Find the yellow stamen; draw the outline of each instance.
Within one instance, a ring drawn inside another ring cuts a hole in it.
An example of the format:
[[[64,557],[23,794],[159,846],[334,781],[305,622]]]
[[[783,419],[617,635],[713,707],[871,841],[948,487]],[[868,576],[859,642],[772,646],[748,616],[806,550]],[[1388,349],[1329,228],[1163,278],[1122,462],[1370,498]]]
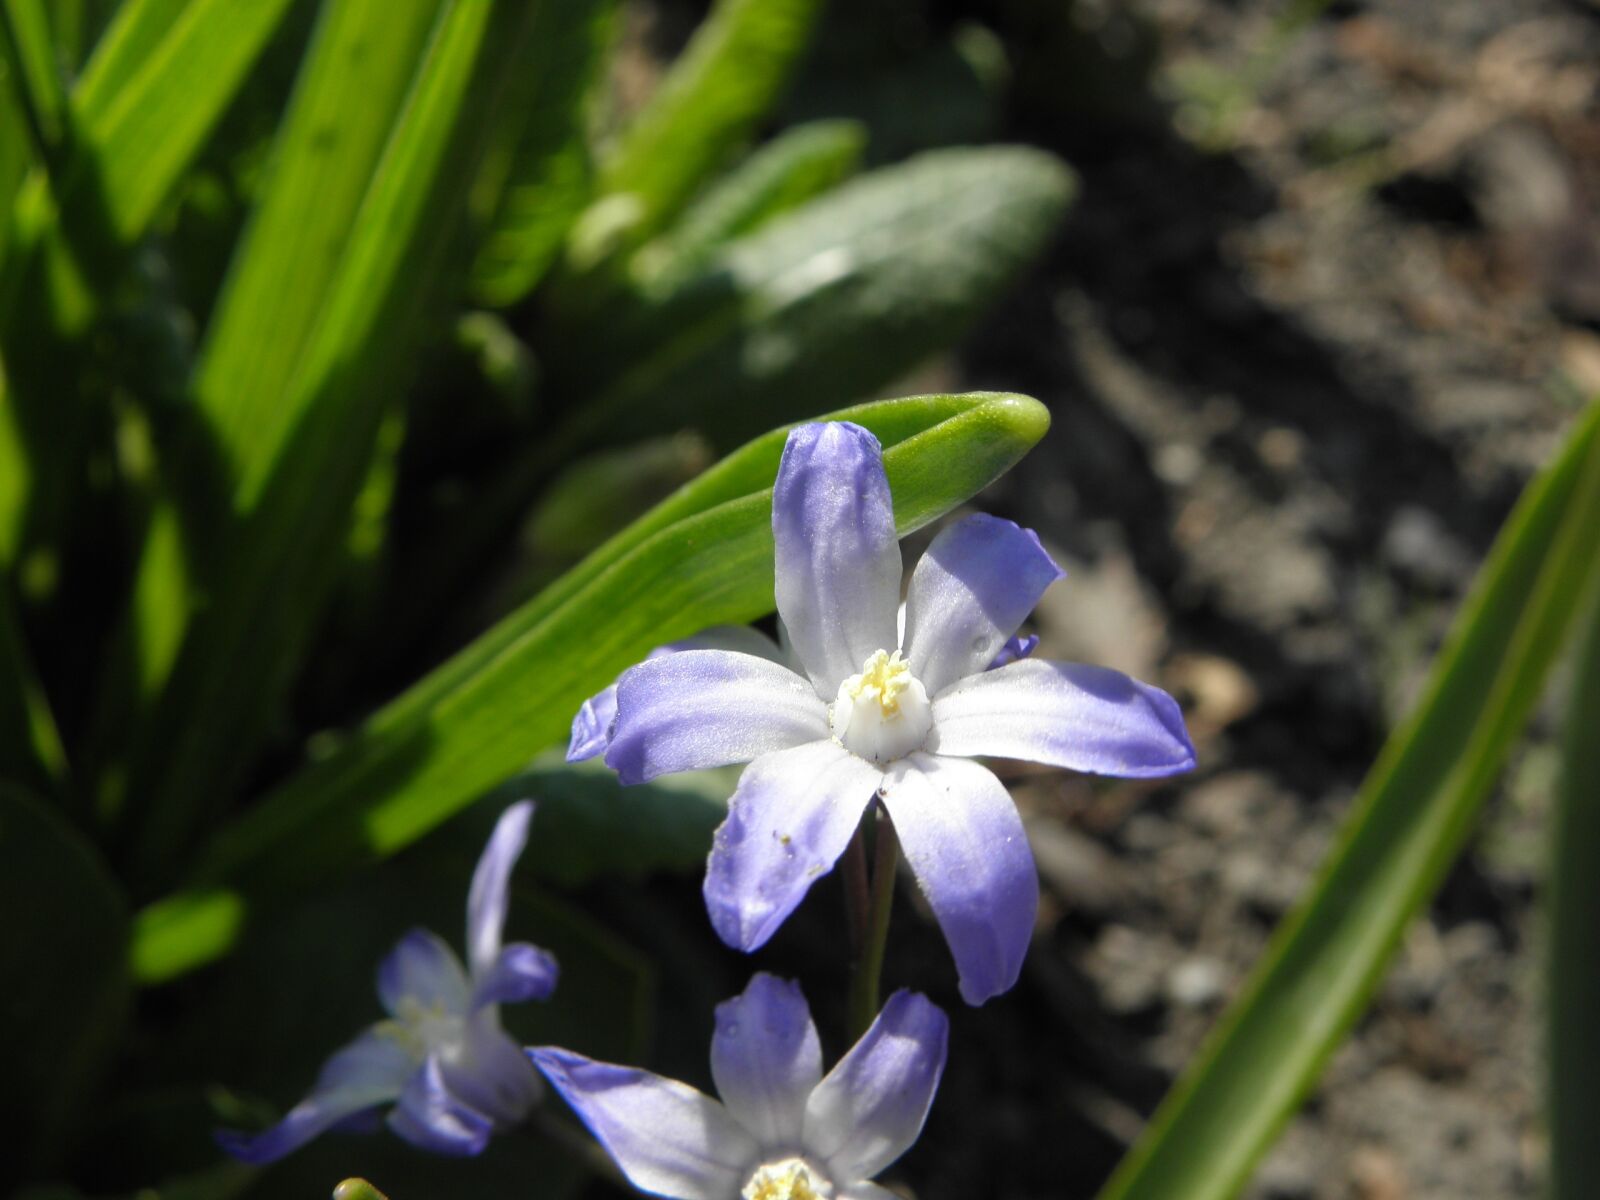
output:
[[[814,1189],[810,1172],[803,1163],[791,1162],[760,1167],[742,1193],[744,1200],[824,1200],[824,1194]]]
[[[864,699],[876,699],[884,717],[892,717],[899,713],[901,695],[909,686],[913,678],[909,666],[902,660],[901,652],[897,650],[890,654],[880,649],[867,660],[861,673],[849,682],[852,698],[858,702]]]

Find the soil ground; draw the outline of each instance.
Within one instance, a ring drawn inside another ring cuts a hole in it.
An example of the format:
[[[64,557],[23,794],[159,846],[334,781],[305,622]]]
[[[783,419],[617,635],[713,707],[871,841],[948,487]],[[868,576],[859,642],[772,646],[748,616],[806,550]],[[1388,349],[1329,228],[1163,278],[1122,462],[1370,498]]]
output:
[[[1006,483],[1000,500],[1063,554],[1070,573],[1038,614],[1043,654],[1107,663],[1165,685],[1183,700],[1201,749],[1201,770],[1172,787],[1109,786],[1045,775],[1018,783],[1049,901],[1021,1000],[1038,1025],[987,1029],[953,1055],[950,1086],[995,1098],[935,1122],[919,1196],[1088,1196],[1256,959],[1271,928],[1309,880],[1387,730],[1408,705],[1475,569],[1520,487],[1556,444],[1580,396],[1600,388],[1600,123],[1596,123],[1600,9],[1546,1],[1342,4],[1285,29],[1276,4],[1151,0],[1130,7],[1075,5],[1078,34],[1102,54],[1115,102],[1080,123],[1028,98],[1030,52],[1022,44],[1014,132],[1060,151],[1083,175],[1083,195],[1053,255],[973,342],[958,373],[963,386],[1010,387],[1045,398],[1056,414],[1052,434]],[[1411,931],[1374,1007],[1256,1177],[1257,1200],[1532,1197],[1541,1180],[1538,878],[1551,760],[1548,713],[1435,904]],[[1064,1065],[1050,1078],[999,1073],[1044,1056]],[[981,1157],[950,1122],[979,1122]]]

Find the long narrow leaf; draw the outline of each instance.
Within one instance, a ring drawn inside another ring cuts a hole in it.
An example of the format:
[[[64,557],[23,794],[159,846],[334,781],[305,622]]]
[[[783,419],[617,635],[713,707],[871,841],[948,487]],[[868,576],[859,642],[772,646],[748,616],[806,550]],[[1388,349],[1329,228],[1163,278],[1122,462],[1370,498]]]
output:
[[[857,169],[867,141],[865,126],[848,120],[820,120],[793,127],[773,139],[706,191],[662,238],[641,252],[640,271],[658,288],[657,277],[681,278],[702,265],[720,246],[752,232],[770,220],[828,191]]]
[[[81,341],[98,309],[99,296],[125,268],[129,251],[217,124],[281,20],[291,0],[194,0],[179,12],[169,3],[136,1],[113,29],[116,39],[73,96],[66,115],[68,143],[58,178],[37,170],[21,183],[10,224],[14,236],[0,261],[0,338],[9,374],[8,393],[0,398],[0,455],[27,457],[34,467],[31,492],[0,486],[0,547],[18,550],[25,543],[49,543],[58,538],[79,476],[84,444],[95,419],[76,392],[77,378],[70,368],[84,356]]]
[[[92,179],[82,185],[95,187],[114,232],[127,243],[140,236],[178,178],[201,148],[286,13],[292,0],[193,0],[120,88],[106,100],[103,111],[92,107],[84,122],[84,136],[93,150]]]
[[[573,573],[376,715],[335,754],[293,779],[219,837],[202,859],[194,895],[170,897],[140,916],[135,955],[174,974],[201,961],[185,942],[188,929],[205,924],[214,908],[239,902],[231,888],[276,890],[396,852],[564,738],[581,700],[658,643],[688,634],[700,625],[748,621],[770,611],[773,604],[770,490],[785,432],[779,429],[751,444],[607,544]],[[863,423],[880,435],[902,532],[924,525],[978,491],[1021,457],[1046,429],[1049,415],[1037,402],[1018,396],[981,394],[891,401],[834,414]]]
[[[13,612],[8,584],[0,581],[0,780],[19,782],[46,796],[53,792],[66,772],[65,756],[48,702],[38,683]]]
[[[1434,670],[1423,701],[1406,725],[1392,736],[1363,788],[1336,848],[1307,898],[1284,922],[1242,994],[1104,1191],[1104,1200],[1221,1200],[1235,1195],[1368,1001],[1407,923],[1433,893],[1466,837],[1514,738],[1525,723],[1583,596],[1600,569],[1593,542],[1600,518],[1600,405],[1582,418],[1556,462],[1532,483],[1499,538]]]
[[[92,52],[74,89],[73,98],[78,114],[91,123],[98,121],[158,46],[188,5],[189,0],[126,0],[117,10],[110,24]]]
[[[17,73],[17,87],[40,157],[47,162],[57,162],[62,151],[68,123],[67,96],[46,10],[40,0],[0,0],[0,42],[5,48],[5,60]]]
[[[365,194],[412,80],[421,48],[439,13],[435,2],[395,6],[383,0],[350,0],[328,6],[317,28],[274,151],[268,186],[232,267],[201,353],[194,386],[197,429],[168,471],[212,481],[212,495],[164,496],[151,521],[133,595],[130,644],[138,660],[138,692],[147,699],[165,683],[188,623],[192,592],[203,587],[233,513],[249,513],[264,481],[276,467],[310,393],[290,393],[289,382],[320,319]]]
[[[1583,1200],[1600,1194],[1600,1139],[1596,1139],[1594,1121],[1600,1090],[1600,963],[1595,934],[1600,911],[1600,876],[1594,861],[1600,846],[1600,658],[1600,587],[1592,587],[1584,611],[1584,629],[1574,667],[1573,686],[1566,714],[1560,779],[1552,832],[1548,903],[1550,922],[1548,942],[1548,1088],[1550,1160],[1548,1195],[1551,1200]]]
[[[230,272],[202,349],[194,386],[197,404],[234,483],[233,507],[241,513],[252,510],[313,394],[289,387],[312,336],[321,326],[378,163],[412,85],[422,48],[441,11],[437,0],[400,5],[388,0],[346,0],[326,6],[273,151],[270,181]]]
[[[510,106],[522,124],[509,123],[510,134],[490,157],[478,185],[485,214],[483,239],[472,270],[473,297],[488,305],[509,306],[529,293],[553,263],[575,220],[590,200],[595,186],[587,132],[589,97],[601,75],[615,22],[615,0],[565,0],[541,6],[528,60]]]
[[[719,0],[646,108],[603,165],[600,182],[601,196],[626,196],[636,207],[633,234],[642,239],[676,213],[721,162],[753,133],[755,125],[774,103],[808,41],[820,8],[819,0]]]
[[[466,194],[509,74],[515,70],[535,8],[526,0],[504,0],[491,4],[459,0],[446,5],[358,215],[316,329],[289,385],[289,407],[304,414],[256,492],[246,486],[245,499],[259,497],[237,539],[231,541],[211,605],[189,631],[159,710],[150,755],[137,763],[131,794],[149,798],[137,855],[146,872],[157,873],[179,849],[197,816],[230,792],[285,690],[340,559],[354,503],[369,465],[385,403],[402,383],[413,357],[417,321],[437,282],[433,275],[463,216]]]

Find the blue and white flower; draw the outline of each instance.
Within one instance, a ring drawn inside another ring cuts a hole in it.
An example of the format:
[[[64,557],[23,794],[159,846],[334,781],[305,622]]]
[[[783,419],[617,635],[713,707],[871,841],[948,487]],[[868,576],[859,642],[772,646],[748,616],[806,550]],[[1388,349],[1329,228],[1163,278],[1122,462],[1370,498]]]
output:
[[[1049,585],[1064,576],[1032,532],[990,515],[972,515],[940,532],[910,577],[902,635],[896,621],[902,569],[890,495],[878,441],[861,426],[838,422],[800,426],[789,435],[773,492],[776,604],[796,669],[772,654],[702,647],[657,655],[622,674],[603,718],[591,711],[573,740],[577,758],[600,750],[625,785],[680,771],[748,762],[709,856],[704,892],[712,924],[726,943],[749,952],[763,945],[846,848],[868,805],[880,800],[956,960],[963,998],[975,1005],[1013,986],[1025,955],[1037,907],[1038,883],[1022,822],[1004,786],[975,756],[1017,758],[1113,777],[1158,777],[1192,769],[1195,753],[1176,703],[1163,691],[1106,668],[1036,660],[1014,633]]]
[[[558,967],[550,953],[528,943],[502,944],[511,870],[524,848],[534,805],[526,801],[511,806],[500,818],[475,869],[468,897],[467,968],[441,938],[426,929],[411,929],[378,967],[378,995],[389,1015],[330,1057],[311,1092],[274,1127],[256,1135],[221,1130],[217,1140],[231,1154],[253,1164],[271,1163],[336,1125],[357,1120],[392,1102],[387,1121],[395,1133],[422,1148],[443,1154],[470,1155],[482,1151],[492,1133],[518,1124],[541,1095],[541,1085],[519,1046],[502,1030],[498,1005],[548,998],[557,983]]]
[[[911,1148],[922,1128],[945,1064],[949,1026],[946,1016],[922,995],[901,991],[892,996],[867,1032],[824,1078],[819,1038],[798,985],[758,973],[742,994],[718,1006],[710,1062],[720,1102],[684,1084],[642,1070],[600,1062],[551,1046],[528,1053],[634,1185],[645,1192],[678,1200],[892,1200],[892,1194],[869,1181]]]

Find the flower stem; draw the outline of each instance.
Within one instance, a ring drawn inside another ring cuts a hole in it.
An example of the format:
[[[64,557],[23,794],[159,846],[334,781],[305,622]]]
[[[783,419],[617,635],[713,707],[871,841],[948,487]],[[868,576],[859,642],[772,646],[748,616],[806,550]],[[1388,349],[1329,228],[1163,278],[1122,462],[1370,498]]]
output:
[[[874,824],[874,850],[869,903],[862,945],[856,957],[851,983],[848,1011],[850,1041],[859,1041],[878,1013],[882,964],[886,946],[899,854],[898,838],[887,812],[878,804]]]
[[[842,860],[843,868],[841,874],[843,884],[850,950],[853,963],[859,960],[865,939],[868,907],[870,902],[864,832],[871,818],[870,808],[862,817],[848,845]]]

